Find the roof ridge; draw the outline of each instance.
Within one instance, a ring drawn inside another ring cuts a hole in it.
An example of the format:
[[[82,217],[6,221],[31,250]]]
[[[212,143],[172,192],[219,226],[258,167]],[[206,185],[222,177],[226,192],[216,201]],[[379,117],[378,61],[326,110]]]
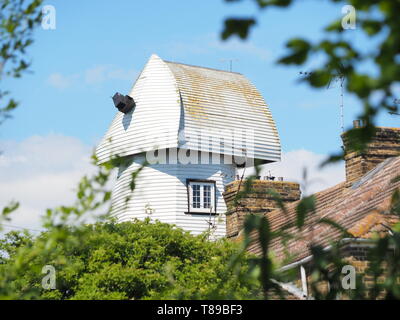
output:
[[[221,72],[229,73],[234,74],[243,75],[242,73],[231,71],[224,70],[208,67],[206,67],[194,65],[178,62],[170,61],[166,60],[162,60],[166,63],[171,64],[175,64],[182,65],[195,68],[206,69]]]
[[[396,156],[398,157],[391,157],[386,159],[382,162],[377,165],[372,169],[365,174],[351,186],[351,189],[354,190],[361,186],[363,184],[367,181],[374,177],[374,175],[378,174],[379,172],[389,164],[394,161],[397,161],[400,157]]]

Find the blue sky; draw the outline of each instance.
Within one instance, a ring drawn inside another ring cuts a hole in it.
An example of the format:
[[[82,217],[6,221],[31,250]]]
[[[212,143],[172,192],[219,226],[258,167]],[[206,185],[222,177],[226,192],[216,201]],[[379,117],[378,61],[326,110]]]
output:
[[[321,30],[328,22],[341,17],[342,4],[334,6],[326,1],[305,1],[289,10],[272,10],[268,12],[260,12],[251,0],[229,4],[221,0],[215,1],[172,0],[166,1],[126,1],[122,0],[111,2],[89,0],[82,2],[53,0],[45,2],[56,7],[57,30],[38,30],[35,36],[36,41],[29,51],[33,73],[15,81],[9,81],[6,85],[22,104],[14,114],[14,118],[2,127],[0,138],[22,140],[32,135],[54,133],[76,137],[89,145],[94,145],[106,130],[115,112],[110,97],[115,91],[128,92],[136,76],[152,53],[156,53],[163,59],[216,68],[228,69],[228,62],[223,60],[234,59],[233,70],[244,74],[258,87],[269,105],[278,126],[284,152],[302,148],[320,153],[328,153],[337,149],[340,144],[339,107],[339,88],[315,90],[297,82],[300,77],[298,72],[308,68],[287,68],[273,64],[284,51],[284,43],[290,36],[301,36],[317,40],[321,35]],[[259,23],[247,42],[234,39],[224,43],[218,39],[224,17],[237,15],[254,15],[259,18]],[[345,124],[350,125],[359,109],[357,101],[345,95]],[[382,121],[387,125],[394,124],[395,119],[387,117]],[[357,31],[348,30],[352,38],[356,38]]]
[[[341,8],[344,3],[333,5],[329,2],[320,0],[301,1],[289,10],[276,9],[265,12],[259,11],[252,0],[229,3],[221,0],[196,1],[192,0],[114,1],[66,1],[55,0],[44,2],[56,7],[56,30],[36,30],[34,44],[29,50],[33,73],[16,80],[9,79],[3,84],[21,104],[13,114],[14,118],[4,123],[0,131],[0,148],[4,153],[0,160],[0,205],[14,197],[25,204],[24,210],[29,216],[21,216],[16,223],[27,226],[37,225],[36,213],[46,207],[68,202],[74,198],[64,190],[71,190],[80,176],[90,171],[86,160],[92,149],[106,131],[116,112],[110,97],[116,92],[128,93],[136,77],[152,53],[157,53],[162,59],[227,70],[229,59],[233,59],[233,70],[247,76],[261,92],[271,110],[278,127],[284,154],[283,167],[276,170],[292,179],[301,176],[302,165],[317,165],[328,154],[340,149],[339,88],[316,90],[299,83],[299,71],[308,71],[319,62],[318,57],[306,67],[285,67],[276,65],[275,61],[285,52],[284,43],[291,37],[302,36],[312,40],[321,38],[322,28],[334,20],[342,17]],[[224,43],[219,38],[224,18],[232,16],[254,16],[260,20],[246,42],[234,38]],[[313,172],[317,179],[326,180],[311,190],[316,191],[343,179],[344,170],[342,165],[322,175],[315,168]],[[348,128],[361,109],[357,100],[345,94],[345,124]],[[357,30],[347,30],[344,36],[364,48],[366,43]],[[398,118],[389,116],[381,117],[379,125],[398,126]]]

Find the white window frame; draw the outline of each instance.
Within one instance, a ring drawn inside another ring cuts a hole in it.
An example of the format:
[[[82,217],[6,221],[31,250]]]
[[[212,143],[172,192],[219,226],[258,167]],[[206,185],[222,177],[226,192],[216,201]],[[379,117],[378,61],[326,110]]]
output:
[[[216,214],[216,186],[215,181],[209,180],[202,180],[188,179],[187,185],[188,191],[188,213]],[[193,185],[200,185],[200,208],[193,208]],[[210,202],[211,208],[204,208],[204,186],[211,186],[211,197]]]

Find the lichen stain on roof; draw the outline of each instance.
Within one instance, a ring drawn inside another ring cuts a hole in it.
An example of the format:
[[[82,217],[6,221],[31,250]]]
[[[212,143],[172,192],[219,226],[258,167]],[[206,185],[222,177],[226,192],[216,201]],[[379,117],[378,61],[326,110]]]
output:
[[[354,237],[367,239],[372,237],[376,235],[380,237],[384,236],[390,228],[393,225],[399,221],[399,217],[394,215],[383,215],[377,211],[368,215],[362,219],[356,224],[351,228],[347,231]]]
[[[270,112],[260,93],[244,76],[239,73],[193,66],[172,62],[165,61],[172,71],[181,91],[185,111],[193,120],[201,122],[206,119],[209,125],[214,121],[218,121],[215,116],[227,116],[233,118],[251,118],[254,114],[261,120],[267,121],[277,137],[277,131]]]

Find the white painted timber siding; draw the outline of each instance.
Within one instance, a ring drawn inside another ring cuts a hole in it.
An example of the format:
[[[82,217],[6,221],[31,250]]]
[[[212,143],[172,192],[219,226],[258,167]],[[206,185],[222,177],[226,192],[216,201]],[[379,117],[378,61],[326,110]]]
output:
[[[209,215],[187,214],[188,208],[188,201],[186,179],[193,179],[214,180],[216,184],[217,216],[211,216],[211,222],[216,223],[217,227],[214,233],[214,237],[223,237],[226,231],[225,218],[226,206],[222,195],[225,185],[234,179],[235,169],[233,165],[217,164],[204,165],[200,164],[157,164],[145,166],[135,180],[135,188],[133,193],[130,188],[132,173],[139,169],[144,159],[144,155],[138,155],[131,158],[132,163],[119,175],[113,194],[113,205],[112,214],[120,221],[130,221],[136,218],[141,220],[146,217],[163,222],[174,224],[196,235],[208,230]]]
[[[163,61],[157,55],[152,55],[133,87],[129,95],[136,101],[136,108],[128,114],[118,112],[108,131],[95,152],[100,163],[107,161],[113,156],[124,156],[136,154],[144,151],[168,148],[181,148],[242,156],[243,149],[249,150],[252,158],[262,160],[266,162],[279,161],[281,156],[280,142],[277,130],[270,111],[260,93],[248,79],[239,73],[230,72]],[[249,129],[253,130],[254,138],[253,154],[246,146],[235,146],[231,148],[229,141],[233,135],[239,132],[245,133]],[[215,141],[206,147],[199,145],[198,135],[203,131],[214,135],[213,130],[215,130]],[[225,149],[220,150],[220,141],[225,143]]]
[[[222,194],[227,183],[234,180],[235,166],[227,163],[215,164],[193,164],[172,163],[146,165],[136,178],[133,192],[131,188],[132,174],[140,168],[148,151],[161,150],[190,150],[211,151],[217,158],[223,155],[235,155],[242,156],[244,149],[250,158],[271,162],[280,160],[281,152],[279,136],[273,119],[269,109],[258,90],[242,74],[163,61],[157,55],[152,55],[138,78],[129,94],[135,101],[135,108],[127,114],[118,111],[109,129],[95,151],[100,164],[109,161],[112,157],[119,156],[132,161],[125,167],[120,166],[120,173],[112,195],[113,214],[120,221],[149,218],[176,225],[195,234],[207,231],[209,227],[210,215],[188,214],[187,179],[212,180],[216,182],[217,216],[212,216],[211,222],[217,222],[218,227],[213,235],[220,237],[225,235],[225,217],[226,207]],[[254,146],[236,144],[244,138],[238,138],[238,134],[249,134],[248,128],[252,130]],[[202,134],[216,138],[205,145],[198,138]],[[232,135],[236,141],[231,141]]]
[[[217,237],[225,236],[226,232],[226,223],[225,214],[227,209],[222,194],[226,185],[234,180],[235,174],[235,166],[223,164],[218,165],[208,164],[191,164],[189,165],[178,165],[178,175],[179,183],[177,189],[177,206],[176,225],[190,231],[195,234],[199,234],[207,229],[210,216],[194,214],[184,214],[188,209],[188,199],[187,194],[186,179],[195,179],[214,180],[216,183],[217,216],[211,216],[211,222],[216,223],[217,228],[214,235]]]
[[[100,163],[106,162],[113,156],[124,156],[136,154],[144,151],[167,148],[168,147],[176,147],[180,121],[181,109],[179,92],[173,74],[165,63],[158,57],[153,55],[146,65],[138,78],[129,95],[134,99],[136,106],[134,110],[126,114],[118,111],[108,131],[97,148],[96,155]]]

